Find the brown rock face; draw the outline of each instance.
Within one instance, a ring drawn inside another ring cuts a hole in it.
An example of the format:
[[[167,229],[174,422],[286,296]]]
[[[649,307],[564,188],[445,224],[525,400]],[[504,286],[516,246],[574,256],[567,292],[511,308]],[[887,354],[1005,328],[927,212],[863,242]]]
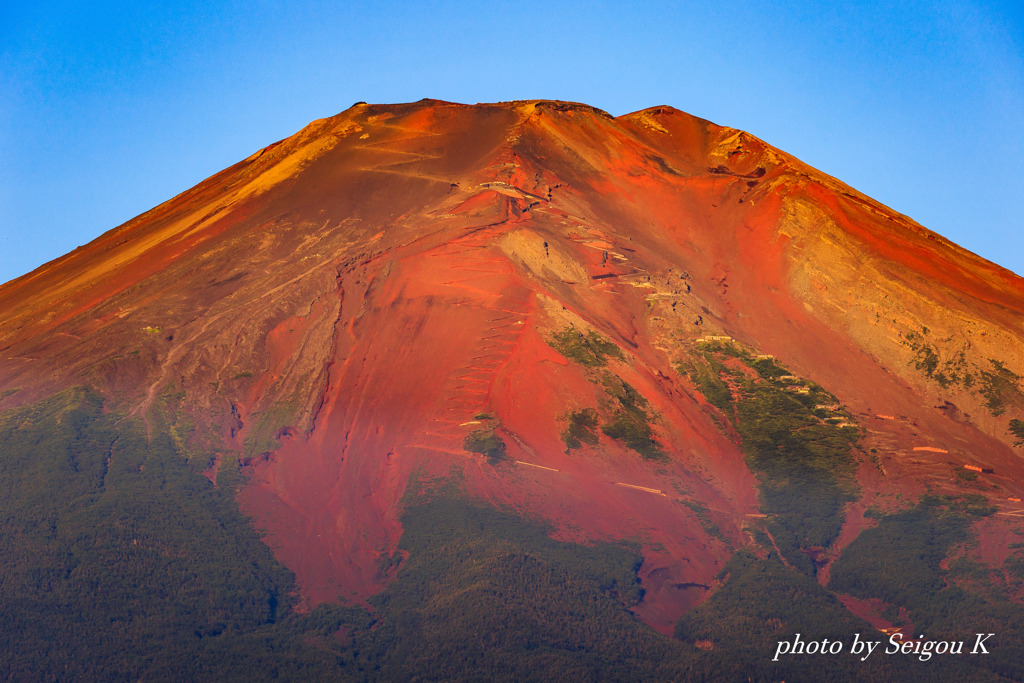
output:
[[[585,105],[537,101],[469,106],[426,100],[402,106],[357,105],[269,147],[70,254],[0,288],[0,410],[72,385],[90,385],[189,448],[213,480],[242,470],[239,500],[282,562],[294,571],[308,603],[365,597],[382,589],[381,557],[390,557],[401,534],[398,506],[411,476],[443,475],[458,465],[472,494],[553,522],[566,540],[641,538],[647,596],[636,612],[665,631],[684,609],[702,600],[758,509],[757,485],[734,433],[676,365],[701,337],[726,336],[832,391],[863,429],[862,447],[876,451],[879,467],[861,466],[861,492],[838,543],[847,544],[864,524],[863,509],[900,494],[958,490],[953,472],[966,463],[995,470],[985,494],[1006,515],[989,518],[990,538],[1000,538],[1024,494],[1024,466],[1007,426],[1023,412],[1018,377],[1024,374],[1024,281],[743,132],[660,106],[616,118]],[[568,449],[562,437],[574,413],[607,411],[609,376],[644,399],[661,457],[649,458],[599,429],[579,448]],[[613,343],[604,366],[576,362],[551,345],[566,329]],[[472,432],[492,433],[506,445],[501,462],[465,449]],[[701,503],[713,524],[704,521],[686,501]]]

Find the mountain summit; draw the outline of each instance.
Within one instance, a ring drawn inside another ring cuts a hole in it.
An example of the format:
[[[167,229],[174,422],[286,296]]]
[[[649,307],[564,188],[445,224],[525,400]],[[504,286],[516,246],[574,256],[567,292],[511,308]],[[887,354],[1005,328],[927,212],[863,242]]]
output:
[[[467,105],[425,100],[405,105],[356,105],[274,144],[73,252],[0,287],[0,433],[11,446],[3,464],[23,487],[46,491],[49,477],[25,475],[46,434],[46,452],[69,483],[86,476],[81,453],[97,452],[89,492],[48,514],[53,520],[118,495],[126,501],[150,494],[130,482],[174,461],[189,489],[250,521],[274,555],[258,561],[295,574],[272,593],[269,611],[241,625],[193,629],[217,645],[307,615],[334,615],[314,659],[339,675],[464,677],[562,671],[567,676],[800,675],[801,667],[841,667],[833,675],[919,676],[918,657],[771,660],[777,644],[801,632],[808,640],[894,632],[951,641],[993,630],[990,658],[947,656],[928,673],[1020,677],[1024,463],[1024,281],[745,132],[719,126],[664,105],[617,117],[583,104],[549,101]],[[8,512],[28,559],[37,546],[24,506]],[[57,532],[44,542],[83,566],[98,559]],[[189,524],[155,551],[173,565]],[[626,635],[616,644],[587,639],[591,625]],[[141,663],[84,673],[153,674]],[[46,604],[47,589],[26,587],[22,593]],[[172,611],[193,598],[169,596]],[[113,480],[119,461],[136,463]]]

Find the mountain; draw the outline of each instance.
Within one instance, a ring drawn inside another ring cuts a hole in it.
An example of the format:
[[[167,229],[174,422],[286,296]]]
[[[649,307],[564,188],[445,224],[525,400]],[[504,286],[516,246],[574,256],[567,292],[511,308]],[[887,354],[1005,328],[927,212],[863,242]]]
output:
[[[343,678],[659,678],[914,679],[1021,679],[1024,623],[1024,459],[1024,281],[756,138],[662,106],[616,117],[587,105],[548,101],[467,105],[425,100],[405,105],[356,105],[274,144],[71,253],[0,287],[0,431],[5,519],[0,632],[11,658],[7,676],[197,677],[322,675]],[[880,629],[902,629],[915,654],[859,658],[849,652],[854,636],[890,643]],[[843,641],[842,655],[776,656],[796,635]],[[966,654],[919,654],[927,641],[966,641]],[[978,633],[991,633],[986,656],[968,654]]]

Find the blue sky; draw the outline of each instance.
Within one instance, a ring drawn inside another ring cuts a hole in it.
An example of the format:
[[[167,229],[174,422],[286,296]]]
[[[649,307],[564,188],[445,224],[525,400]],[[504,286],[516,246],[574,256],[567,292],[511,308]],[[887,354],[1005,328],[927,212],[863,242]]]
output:
[[[587,102],[617,115],[663,103],[753,133],[1002,266],[1024,274],[1024,7],[1019,1],[907,2],[657,2],[363,2],[62,2],[0,1],[0,283],[21,275],[156,205],[316,118],[336,114],[356,101],[403,102],[429,97],[462,102],[547,98]]]

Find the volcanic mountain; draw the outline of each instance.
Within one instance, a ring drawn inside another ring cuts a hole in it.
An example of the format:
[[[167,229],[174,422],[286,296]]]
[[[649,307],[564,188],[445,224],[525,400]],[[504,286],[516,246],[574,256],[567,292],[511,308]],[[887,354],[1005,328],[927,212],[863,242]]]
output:
[[[1024,281],[753,136],[661,106],[617,117],[583,104],[543,101],[466,105],[426,100],[406,105],[355,105],[255,154],[70,254],[0,287],[0,421],[7,520],[3,631],[12,675],[38,670],[43,653],[82,675],[173,675],[183,656],[198,661],[192,675],[239,669],[247,654],[279,671],[379,677],[707,677],[742,675],[910,678],[927,665],[917,656],[771,658],[782,640],[863,637],[957,641],[992,632],[989,657],[935,655],[928,676],[1021,678],[1024,582],[1024,421]],[[60,657],[55,642],[94,638],[89,654]],[[148,618],[142,602],[156,593],[165,619]],[[133,563],[161,573],[161,589],[148,585]],[[131,654],[104,659],[95,653],[114,642]],[[90,590],[99,604],[71,608]]]

